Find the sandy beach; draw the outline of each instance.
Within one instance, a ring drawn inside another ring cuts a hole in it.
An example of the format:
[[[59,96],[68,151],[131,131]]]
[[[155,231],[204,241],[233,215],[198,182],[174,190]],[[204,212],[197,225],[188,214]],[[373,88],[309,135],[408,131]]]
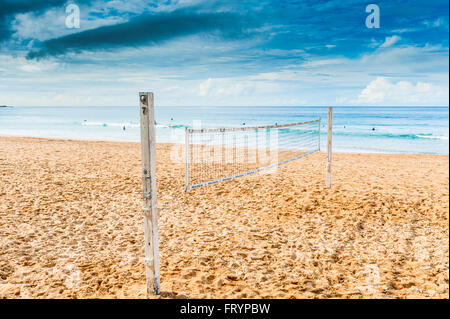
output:
[[[274,174],[257,174],[184,192],[184,164],[170,162],[170,144],[159,144],[157,148],[161,277],[162,298],[449,298],[449,157],[443,155],[333,154],[333,188],[325,188],[325,153],[319,153],[282,165]],[[0,298],[155,298],[145,294],[140,144],[132,143],[63,140],[0,136]]]

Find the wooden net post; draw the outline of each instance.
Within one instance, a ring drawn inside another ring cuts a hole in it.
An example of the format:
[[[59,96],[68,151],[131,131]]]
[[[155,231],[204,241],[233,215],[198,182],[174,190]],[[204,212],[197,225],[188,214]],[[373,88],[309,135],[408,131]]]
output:
[[[328,121],[327,142],[327,157],[326,178],[326,186],[331,189],[332,179],[332,115],[333,111],[331,106],[328,109]]]
[[[144,232],[145,240],[145,257],[144,261],[146,271],[147,293],[154,294],[160,294],[160,288],[159,252],[158,227],[158,216],[157,199],[156,176],[156,144],[155,133],[154,110],[154,95],[150,92],[139,92],[140,104],[140,118],[141,140],[142,172],[143,196]]]
[[[185,191],[187,191],[189,187],[189,169],[190,151],[189,131],[186,127],[185,129]]]
[[[321,131],[321,118],[319,118],[318,125],[318,149],[319,153],[321,149],[321,135],[320,137]]]

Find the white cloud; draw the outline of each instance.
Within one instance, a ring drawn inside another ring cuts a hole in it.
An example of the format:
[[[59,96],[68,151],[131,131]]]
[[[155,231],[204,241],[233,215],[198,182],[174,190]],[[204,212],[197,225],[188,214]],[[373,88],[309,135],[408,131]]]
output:
[[[398,35],[394,35],[390,37],[386,37],[385,41],[380,47],[386,48],[391,46],[398,42],[400,39],[401,41],[401,37],[397,36]]]
[[[379,77],[385,77],[391,85],[403,80],[413,84],[418,90],[427,91],[431,88],[448,86],[448,48],[440,46],[393,46],[389,48],[380,48],[371,53],[353,59],[337,56],[332,58],[303,54],[302,59],[292,60],[282,66],[271,65],[269,59],[263,62],[249,61],[248,56],[264,56],[264,54],[243,49],[247,43],[235,42],[226,45],[211,40],[201,53],[197,49],[202,44],[200,36],[192,36],[160,46],[122,49],[119,54],[113,51],[70,53],[64,59],[52,58],[36,61],[0,54],[0,95],[2,104],[19,105],[136,105],[136,91],[154,91],[157,105],[215,105],[219,106],[236,105],[436,105],[448,105],[448,97],[432,98],[423,93],[410,103],[397,101],[385,94],[377,101],[367,102],[370,97],[363,95],[358,98],[369,83]],[[248,52],[243,58],[246,63],[240,63],[242,57],[232,52]],[[185,59],[197,54],[196,58]],[[84,64],[85,60],[93,63]],[[62,99],[59,94],[67,98]]]
[[[252,94],[256,90],[266,91],[270,90],[270,84],[263,82],[258,82],[250,80],[246,78],[208,78],[208,79],[200,83],[198,91],[198,96],[204,96],[213,97],[217,99],[220,99],[232,97],[244,97]],[[272,89],[277,86],[272,84]]]
[[[200,96],[204,96],[208,95],[209,92],[212,84],[212,79],[210,78],[200,83],[199,88],[199,94]]]
[[[440,17],[436,19],[431,21],[427,20],[423,22],[424,25],[429,28],[436,28],[443,27],[447,26],[448,29],[448,23],[447,19],[443,17]]]
[[[11,76],[15,77],[23,72],[39,74],[39,78],[42,78],[42,75],[44,75],[44,72],[49,72],[57,70],[62,65],[54,60],[42,60],[38,61],[32,60],[28,60],[21,56],[17,57],[13,57],[5,55],[0,55],[0,72],[3,77],[7,76]]]
[[[376,105],[403,105],[407,106],[426,105],[448,105],[449,101],[448,98],[449,90],[447,86],[443,86],[435,85],[430,83],[422,82],[413,83],[408,81],[401,81],[395,82],[388,78],[384,77],[378,77],[363,89],[358,98],[358,102]]]
[[[303,64],[304,67],[314,67],[332,65],[337,65],[341,64],[346,63],[351,60],[344,58],[324,59],[317,58],[316,59],[312,59]]]

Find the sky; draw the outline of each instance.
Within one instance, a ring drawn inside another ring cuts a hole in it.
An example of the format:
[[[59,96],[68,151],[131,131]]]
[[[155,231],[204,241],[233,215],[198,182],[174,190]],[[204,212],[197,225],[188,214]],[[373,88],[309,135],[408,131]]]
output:
[[[0,105],[27,106],[135,106],[138,102],[138,91],[153,91],[156,105],[175,106],[288,106],[449,106],[449,1],[374,1],[251,0],[247,1],[186,0],[170,1],[119,0],[109,1],[84,0],[72,1],[0,0]],[[380,28],[367,28],[366,20],[372,13],[365,10],[370,3],[379,7]],[[73,3],[80,9],[80,28],[72,28],[65,21],[73,16],[65,11]]]

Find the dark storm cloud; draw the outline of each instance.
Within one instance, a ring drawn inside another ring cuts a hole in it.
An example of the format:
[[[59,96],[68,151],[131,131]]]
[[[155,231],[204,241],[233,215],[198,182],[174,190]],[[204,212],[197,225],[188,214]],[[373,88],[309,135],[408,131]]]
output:
[[[229,13],[197,13],[188,11],[183,9],[169,13],[147,14],[139,16],[127,22],[110,26],[106,26],[73,34],[43,42],[40,50],[29,52],[27,58],[40,58],[45,56],[62,54],[70,51],[91,50],[114,47],[119,47],[138,46],[144,44],[154,44],[177,37],[202,32],[211,32],[216,31],[225,36],[233,34],[235,35],[240,32],[240,21],[237,15]]]
[[[47,9],[51,7],[60,6],[67,2],[67,0],[49,0],[45,1],[27,0],[0,0],[0,18],[4,18],[4,17],[20,13],[43,10]]]

